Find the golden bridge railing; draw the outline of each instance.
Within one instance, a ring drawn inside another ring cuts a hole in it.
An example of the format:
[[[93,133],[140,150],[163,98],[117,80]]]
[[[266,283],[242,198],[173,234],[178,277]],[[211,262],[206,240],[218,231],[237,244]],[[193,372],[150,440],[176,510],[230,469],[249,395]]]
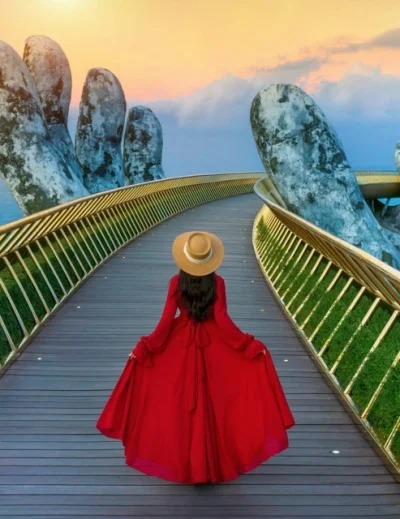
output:
[[[346,407],[351,410],[360,426],[375,440],[375,447],[397,477],[400,466],[400,320],[400,272],[383,262],[288,211],[270,180],[266,178],[258,180],[253,190],[265,202],[255,219],[253,230],[253,244],[257,259],[266,279],[286,313],[295,324],[303,340],[320,366],[337,389]]]
[[[255,181],[266,173],[228,173],[224,174],[208,174],[169,178],[120,188],[81,198],[18,220],[0,227],[0,368],[2,373],[12,359],[17,357],[42,325],[86,278],[111,256],[127,244],[161,222],[191,207],[225,197],[252,192]]]

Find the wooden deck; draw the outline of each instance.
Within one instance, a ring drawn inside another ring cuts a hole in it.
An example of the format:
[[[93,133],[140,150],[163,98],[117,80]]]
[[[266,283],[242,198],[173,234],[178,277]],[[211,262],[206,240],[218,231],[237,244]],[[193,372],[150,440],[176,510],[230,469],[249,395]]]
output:
[[[261,204],[255,194],[247,194],[207,204],[170,219],[131,244],[101,267],[65,304],[0,380],[0,517],[8,519],[174,517],[218,517],[319,518],[398,518],[400,514],[400,487],[352,421],[315,366],[282,310],[270,292],[256,261],[251,244],[252,221]],[[290,448],[250,473],[231,483],[212,486],[180,486],[142,475],[125,466],[121,443],[104,437],[94,428],[97,418],[125,363],[127,356],[141,335],[150,333],[157,323],[163,306],[168,280],[178,270],[171,256],[172,241],[179,232],[199,229],[217,233],[225,244],[225,260],[218,272],[226,279],[229,313],[238,326],[263,341],[270,350],[297,423],[289,432]],[[151,297],[146,301],[141,300],[145,289]],[[330,453],[333,448],[341,451],[338,455]]]

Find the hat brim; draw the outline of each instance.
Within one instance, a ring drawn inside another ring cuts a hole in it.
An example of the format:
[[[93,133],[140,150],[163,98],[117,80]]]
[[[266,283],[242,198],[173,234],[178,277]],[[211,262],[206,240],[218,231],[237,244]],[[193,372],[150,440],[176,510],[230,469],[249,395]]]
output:
[[[214,234],[203,231],[188,231],[177,236],[174,241],[172,247],[172,253],[174,260],[180,269],[194,276],[200,276],[209,274],[216,270],[222,262],[224,257],[224,247],[220,239]],[[191,262],[186,256],[184,252],[184,246],[188,238],[194,232],[200,232],[208,236],[211,242],[212,251],[213,251],[211,258],[205,263],[201,264]]]

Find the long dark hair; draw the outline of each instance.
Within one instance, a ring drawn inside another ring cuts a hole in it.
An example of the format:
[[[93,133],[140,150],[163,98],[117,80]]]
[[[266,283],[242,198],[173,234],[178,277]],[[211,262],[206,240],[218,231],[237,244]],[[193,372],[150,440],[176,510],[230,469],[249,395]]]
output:
[[[187,310],[189,315],[193,316],[196,321],[200,322],[206,320],[211,313],[212,306],[216,298],[216,286],[217,282],[215,272],[201,276],[194,276],[182,270],[180,270],[178,283],[176,291],[181,290],[179,301]]]

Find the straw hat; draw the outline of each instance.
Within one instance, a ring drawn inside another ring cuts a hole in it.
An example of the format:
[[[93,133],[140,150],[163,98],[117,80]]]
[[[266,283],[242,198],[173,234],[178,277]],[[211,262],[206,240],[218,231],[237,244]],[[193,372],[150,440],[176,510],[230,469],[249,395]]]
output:
[[[172,247],[172,254],[177,265],[184,271],[195,276],[201,276],[206,275],[216,270],[222,262],[224,257],[224,247],[220,239],[214,234],[203,231],[188,231],[177,236],[174,241]]]

